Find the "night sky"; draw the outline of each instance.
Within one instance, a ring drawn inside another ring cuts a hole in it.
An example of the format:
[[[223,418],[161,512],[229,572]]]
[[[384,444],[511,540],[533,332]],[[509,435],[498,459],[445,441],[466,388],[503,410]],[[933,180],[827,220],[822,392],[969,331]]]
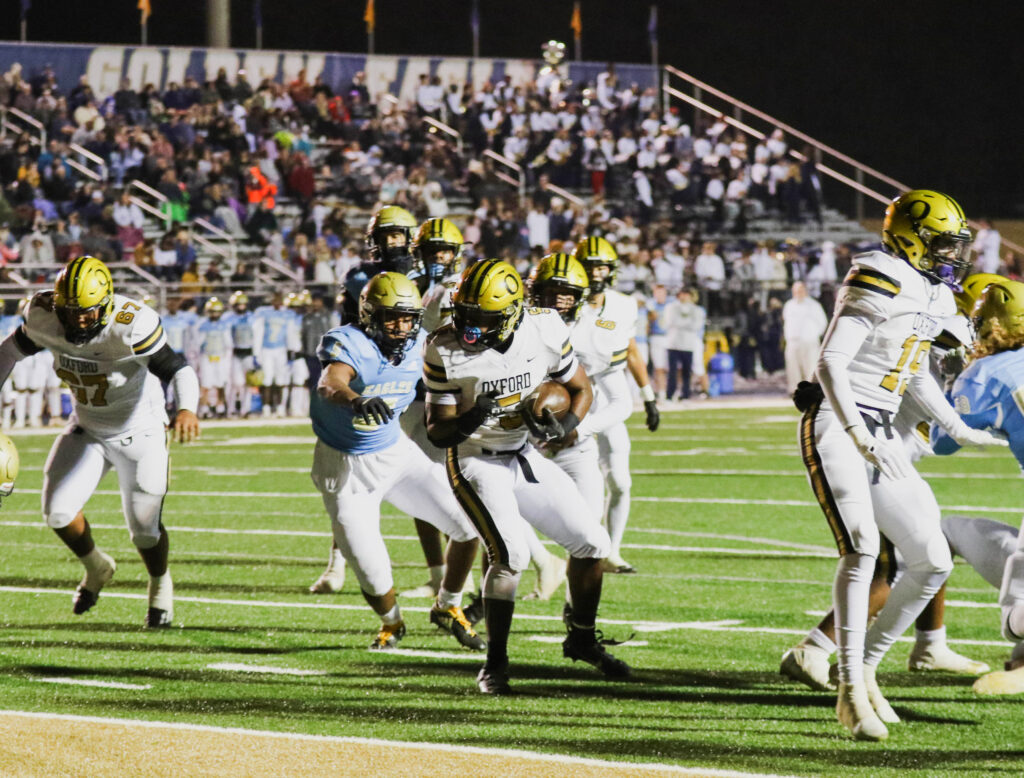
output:
[[[911,185],[945,190],[960,200],[969,216],[1024,217],[1024,137],[1018,116],[1024,103],[1024,59],[1021,35],[1024,7],[1018,2],[961,3],[951,12],[945,4],[899,0],[840,3],[833,0],[713,0],[678,2],[660,1],[660,58],[765,111],[861,161]],[[376,53],[468,56],[471,52],[470,0],[377,0]],[[364,0],[263,0],[264,48],[365,52]],[[552,37],[564,40],[572,52],[571,0],[482,0],[481,55],[497,57],[537,57],[542,41]],[[32,0],[29,40],[138,43],[138,15],[135,0]],[[583,0],[583,57],[588,60],[651,61],[646,29],[650,2]],[[151,0],[150,44],[200,46],[205,42],[205,3],[200,0]],[[252,47],[255,41],[251,0],[232,0],[232,46]],[[19,0],[0,0],[0,38],[16,39]]]

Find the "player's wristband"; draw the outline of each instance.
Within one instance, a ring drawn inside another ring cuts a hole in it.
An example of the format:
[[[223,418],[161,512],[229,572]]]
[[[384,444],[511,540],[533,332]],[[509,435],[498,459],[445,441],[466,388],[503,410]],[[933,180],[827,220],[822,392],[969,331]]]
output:
[[[641,399],[645,402],[652,402],[656,400],[655,395],[653,390],[649,384],[640,388],[640,393]]]
[[[565,415],[560,424],[563,430],[563,438],[569,436],[573,430],[577,428],[581,420],[570,410]]]

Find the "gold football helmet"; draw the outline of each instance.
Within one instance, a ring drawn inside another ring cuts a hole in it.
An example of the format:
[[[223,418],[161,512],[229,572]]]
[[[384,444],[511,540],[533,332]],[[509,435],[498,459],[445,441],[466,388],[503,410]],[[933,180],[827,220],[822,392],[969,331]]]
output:
[[[555,309],[564,321],[571,323],[578,318],[589,288],[589,279],[586,271],[580,262],[565,253],[553,253],[544,257],[538,262],[530,276],[530,304],[538,307]]]
[[[66,340],[79,346],[97,335],[108,322],[113,309],[114,294],[112,278],[109,270],[103,262],[91,256],[82,256],[71,261],[59,274],[55,282],[53,302],[56,314],[64,329]]]
[[[471,351],[480,351],[498,346],[509,339],[521,323],[523,315],[524,286],[521,278],[513,266],[506,262],[494,259],[477,262],[464,271],[453,297],[453,324],[464,347]]]
[[[461,254],[464,241],[461,231],[450,220],[443,218],[431,218],[420,225],[412,244],[413,253],[422,265],[424,271],[432,281],[438,281],[455,271],[461,261]]]
[[[376,343],[382,354],[394,364],[399,364],[417,339],[423,314],[422,301],[416,284],[403,274],[395,272],[382,272],[370,279],[361,292],[359,302],[359,324],[361,329]]]
[[[229,296],[229,305],[236,313],[243,313],[248,307],[249,299],[247,294],[240,290],[236,290]]]
[[[976,303],[973,312],[973,320],[980,342],[1001,331],[1004,338],[1018,342],[1024,339],[1024,283],[1005,279],[987,286]]]
[[[222,301],[216,297],[210,297],[204,305],[203,310],[204,315],[214,320],[216,320],[220,318],[224,311],[225,307]]]
[[[0,498],[9,496],[13,492],[16,479],[18,475],[20,463],[18,451],[14,443],[7,435],[0,433]]]
[[[412,259],[411,248],[413,233],[417,228],[417,222],[410,212],[398,206],[385,206],[378,210],[371,219],[367,229],[366,240],[371,259],[381,263],[382,270],[406,273],[412,268]]]
[[[888,249],[934,282],[941,282],[957,289],[969,270],[972,237],[962,208],[949,196],[930,190],[913,190],[896,198],[887,208],[882,229],[883,242]]]
[[[1003,282],[1009,280],[1005,277],[997,274],[987,273],[975,273],[966,277],[961,284],[962,290],[954,293],[958,313],[969,318],[972,314],[974,306],[984,291],[990,284]]]
[[[581,239],[577,244],[572,256],[584,266],[589,279],[589,294],[594,295],[603,293],[606,287],[614,283],[618,267],[618,255],[611,243],[603,237],[592,236]],[[600,267],[607,267],[606,271],[601,272]]]

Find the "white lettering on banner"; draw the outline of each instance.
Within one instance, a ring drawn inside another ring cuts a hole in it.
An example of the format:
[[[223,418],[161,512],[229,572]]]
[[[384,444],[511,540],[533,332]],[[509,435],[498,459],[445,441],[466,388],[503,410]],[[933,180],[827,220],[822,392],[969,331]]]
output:
[[[430,59],[425,57],[408,57],[402,83],[397,95],[402,105],[415,103],[416,91],[420,83],[420,75],[425,74],[430,75]]]
[[[390,92],[392,83],[397,80],[399,58],[392,56],[369,56],[366,60],[365,68],[366,78],[366,85],[372,102],[378,103],[383,95]],[[347,84],[340,87],[345,88]]]
[[[472,80],[474,91],[480,90],[483,86],[491,77],[494,65],[493,60],[485,59],[478,59],[472,62]]]
[[[187,49],[182,49],[174,48],[169,50],[167,57],[166,82],[160,85],[161,90],[165,89],[167,84],[172,82],[180,84],[184,82],[186,71],[190,61],[191,55],[191,51]]]
[[[222,49],[212,49],[207,51],[205,59],[205,80],[212,81],[216,79],[218,70],[223,67],[228,75],[229,80],[232,79],[237,72],[239,65],[239,60],[238,56],[234,51]]]
[[[461,88],[468,78],[468,67],[469,61],[464,58],[454,58],[452,59],[445,59],[440,61],[435,71],[435,75],[439,77],[442,85],[446,90],[452,84],[456,84]]]
[[[164,58],[158,50],[147,48],[137,48],[132,53],[129,59],[126,75],[133,89],[140,90],[147,84],[162,85],[164,62]]]
[[[102,46],[95,49],[90,55],[85,74],[97,98],[101,99],[114,93],[119,88],[124,54],[124,47],[117,47]]]
[[[279,54],[263,52],[249,52],[244,55],[244,66],[247,72],[246,77],[249,84],[255,89],[265,79],[275,79],[277,73]]]

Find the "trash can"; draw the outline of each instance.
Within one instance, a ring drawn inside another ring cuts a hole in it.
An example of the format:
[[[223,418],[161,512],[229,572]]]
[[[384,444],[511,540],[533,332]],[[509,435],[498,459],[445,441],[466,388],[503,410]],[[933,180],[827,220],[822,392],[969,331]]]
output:
[[[733,393],[734,361],[731,354],[720,352],[712,356],[708,363],[709,386],[709,394],[713,397],[723,394],[729,394]]]

